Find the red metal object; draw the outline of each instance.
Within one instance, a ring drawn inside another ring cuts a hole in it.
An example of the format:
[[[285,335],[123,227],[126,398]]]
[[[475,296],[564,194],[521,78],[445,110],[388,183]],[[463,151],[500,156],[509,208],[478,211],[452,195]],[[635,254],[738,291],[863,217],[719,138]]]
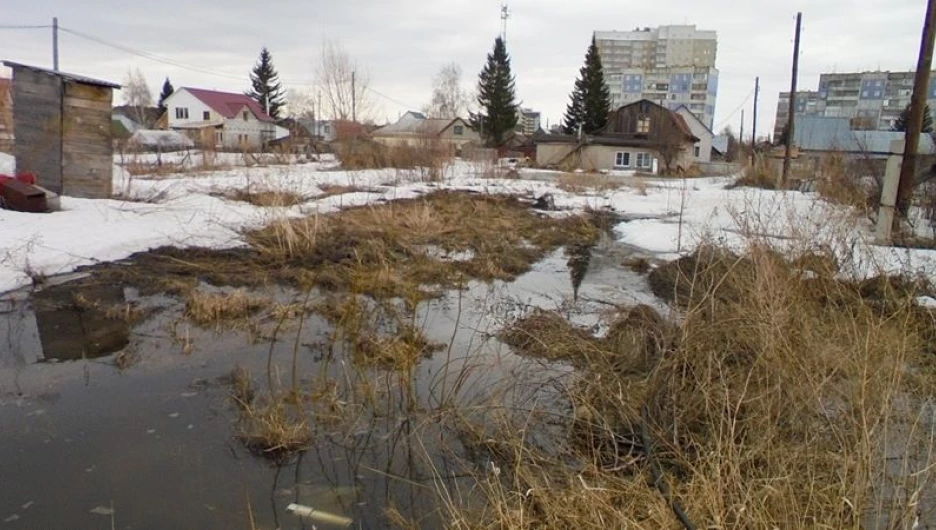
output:
[[[5,183],[14,180],[31,185],[37,185],[37,180],[36,176],[32,173],[20,173],[15,177],[8,175],[0,174],[0,196],[2,196],[3,187]]]
[[[47,211],[47,204],[45,192],[30,184],[25,183],[15,179],[11,179],[4,183],[0,197],[2,197],[4,207],[11,210],[34,213],[41,213]]]

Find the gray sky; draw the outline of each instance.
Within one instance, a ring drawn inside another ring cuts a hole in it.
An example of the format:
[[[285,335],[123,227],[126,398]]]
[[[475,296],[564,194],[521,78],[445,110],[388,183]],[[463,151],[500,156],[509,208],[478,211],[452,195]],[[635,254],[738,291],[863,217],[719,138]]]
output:
[[[268,46],[287,89],[315,81],[315,66],[324,39],[339,41],[369,73],[379,108],[376,120],[395,119],[401,111],[420,108],[430,98],[432,78],[442,65],[454,61],[463,67],[463,85],[471,89],[500,28],[500,0],[228,0],[221,2],[214,0],[0,0],[0,26],[50,24],[54,15],[64,27],[137,50],[225,75],[194,71],[165,64],[64,33],[60,37],[60,69],[119,82],[130,67],[140,67],[156,97],[165,75],[175,84],[242,92],[248,85],[247,76],[262,46]],[[739,129],[742,102],[749,134],[754,76],[762,77],[758,131],[771,132],[779,90],[788,90],[795,12],[805,13],[799,88],[815,90],[820,72],[869,70],[912,70],[915,66],[926,0],[795,0],[789,3],[772,1],[686,0],[624,2],[620,0],[511,0],[508,42],[519,100],[542,113],[544,125],[560,120],[593,30],[630,30],[636,27],[686,23],[718,32],[717,66],[721,72],[715,122],[718,131],[726,124]],[[0,58],[51,66],[51,30],[0,30]]]

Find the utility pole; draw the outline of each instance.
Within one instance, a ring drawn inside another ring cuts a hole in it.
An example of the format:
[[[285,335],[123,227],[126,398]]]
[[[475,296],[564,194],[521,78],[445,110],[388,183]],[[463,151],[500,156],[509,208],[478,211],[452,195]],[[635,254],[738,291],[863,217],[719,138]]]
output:
[[[917,163],[917,157],[920,134],[923,122],[934,47],[934,37],[936,37],[936,4],[936,0],[928,0],[916,70],[908,120],[905,135],[905,142],[897,196],[897,208],[900,215],[906,217],[912,197]]]
[[[794,132],[795,110],[800,42],[802,13],[798,11],[796,19],[796,24],[793,56],[791,84],[788,113],[787,131],[785,141],[785,151],[782,169],[780,188],[785,187],[789,173],[791,155]],[[931,3],[935,0],[930,0]]]
[[[351,76],[351,88],[352,92],[351,96],[352,110],[352,122],[356,123],[356,72],[352,71]]]
[[[757,117],[759,93],[759,75],[755,80],[755,86],[753,110],[752,127],[751,156],[751,161],[752,167],[755,163],[756,155],[756,141],[757,121]]]
[[[744,114],[744,110],[742,107],[741,112],[741,122],[738,140],[739,144],[743,146],[744,140],[744,127],[745,123]]]
[[[53,35],[53,71],[59,71],[59,57],[58,34],[58,29],[59,29],[57,17],[53,17],[53,25],[52,29]]]

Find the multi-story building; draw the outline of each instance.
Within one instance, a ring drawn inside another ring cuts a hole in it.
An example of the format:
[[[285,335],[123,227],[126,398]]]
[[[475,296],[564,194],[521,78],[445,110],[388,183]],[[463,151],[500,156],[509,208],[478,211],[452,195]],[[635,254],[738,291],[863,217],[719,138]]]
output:
[[[829,73],[820,75],[818,91],[812,92],[797,92],[796,115],[812,115],[830,117],[849,118],[853,130],[891,130],[899,115],[910,104],[915,72],[886,72]],[[774,137],[779,137],[788,119],[789,92],[780,93]],[[936,108],[936,77],[932,77],[927,93],[927,101],[931,108]]]
[[[673,109],[684,105],[709,127],[713,124],[718,82],[718,71],[715,67],[717,44],[717,32],[699,30],[693,25],[682,25],[637,29],[633,31],[596,31],[594,35],[611,96],[612,109],[642,99],[648,99]]]
[[[517,132],[526,135],[532,135],[541,129],[541,113],[528,108],[519,108],[518,113]]]

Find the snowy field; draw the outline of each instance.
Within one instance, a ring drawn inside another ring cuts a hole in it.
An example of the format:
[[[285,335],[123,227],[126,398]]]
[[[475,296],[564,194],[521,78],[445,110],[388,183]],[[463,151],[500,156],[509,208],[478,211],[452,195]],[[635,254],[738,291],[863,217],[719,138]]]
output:
[[[620,189],[586,193],[564,192],[541,171],[522,179],[481,179],[479,168],[460,161],[449,168],[442,183],[422,183],[419,172],[398,170],[338,171],[333,161],[260,167],[240,167],[188,176],[130,177],[118,164],[114,169],[114,192],[130,200],[93,200],[62,197],[62,211],[48,214],[28,214],[0,210],[0,293],[30,284],[32,275],[52,275],[71,271],[80,266],[124,258],[135,252],[166,245],[228,247],[244,244],[240,233],[279,218],[328,213],[346,207],[414,197],[439,189],[460,190],[537,198],[551,193],[559,210],[576,213],[588,209],[610,209],[631,220],[614,228],[618,239],[650,256],[671,259],[691,250],[702,240],[713,240],[739,249],[753,236],[790,249],[833,248],[857,274],[902,270],[925,274],[936,280],[936,252],[870,246],[870,224],[843,208],[829,205],[810,193],[769,191],[749,188],[726,189],[732,178],[638,181],[624,177]],[[225,192],[247,190],[254,191],[290,191],[308,200],[293,207],[260,207],[222,197]],[[0,152],[0,173],[13,173],[13,158]],[[359,191],[325,197],[325,192],[335,186],[350,186]]]

